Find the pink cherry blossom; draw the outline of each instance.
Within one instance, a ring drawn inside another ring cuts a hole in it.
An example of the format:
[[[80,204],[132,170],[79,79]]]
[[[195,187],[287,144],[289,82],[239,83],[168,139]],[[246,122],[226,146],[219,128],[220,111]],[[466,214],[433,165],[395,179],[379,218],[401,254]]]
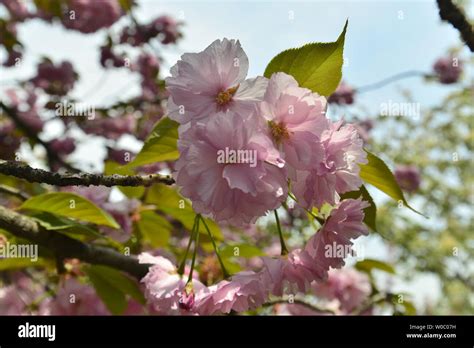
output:
[[[343,105],[349,105],[354,103],[354,96],[355,92],[353,88],[343,81],[341,81],[341,82],[334,93],[330,95],[329,99],[328,97],[328,102]]]
[[[50,148],[55,152],[60,155],[68,155],[75,151],[75,146],[74,139],[70,138],[71,137],[67,137],[63,139],[53,139],[50,143]]]
[[[132,26],[126,27],[123,29],[120,35],[120,43],[125,43],[136,47],[140,46],[149,41],[153,38],[157,38],[164,45],[175,43],[182,35],[179,29],[180,23],[177,22],[172,18],[168,16],[159,16],[151,21],[149,24],[136,24]]]
[[[368,143],[370,139],[370,133],[374,126],[374,122],[373,121],[369,119],[364,119],[366,120],[362,120],[355,123],[354,126],[357,130],[360,137],[363,140],[364,144]]]
[[[13,20],[18,21],[22,21],[30,16],[28,9],[23,0],[0,0],[0,3],[4,5],[8,10]]]
[[[123,12],[118,0],[102,0],[98,1],[94,0],[68,0],[68,10],[61,21],[66,28],[79,31],[83,33],[93,33],[103,28],[107,28],[113,25],[123,14]]]
[[[43,302],[40,306],[40,314],[45,315],[63,315],[67,316],[72,315],[110,315],[110,313],[92,286],[82,283],[75,278],[69,278],[63,281],[54,297]]]
[[[330,215],[320,230],[308,240],[304,250],[321,266],[328,271],[330,267],[335,268],[340,268],[345,264],[344,258],[349,255],[354,255],[350,248],[353,244],[352,240],[364,235],[368,235],[368,230],[363,221],[365,215],[363,209],[369,207],[368,203],[360,199],[347,199],[342,201],[331,211]]]
[[[159,72],[159,62],[157,57],[153,55],[145,53],[142,53],[138,58],[136,64],[134,68],[136,70],[141,74],[142,78],[141,84],[143,93],[143,97],[148,100],[156,99],[156,96],[158,92],[158,86],[156,82],[156,79]]]
[[[328,122],[325,116],[326,99],[308,89],[299,87],[297,81],[291,76],[284,73],[274,73],[270,79],[263,101],[260,105],[260,112],[268,123],[269,133],[283,152],[285,161],[294,168],[302,170],[309,170],[314,161],[320,160],[324,155],[324,150],[319,140],[323,132],[328,126]]]
[[[146,53],[141,53],[137,60],[135,69],[142,75],[143,79],[147,80],[151,80],[155,79],[159,71],[159,62],[158,58],[154,55]]]
[[[163,315],[178,314],[183,314],[181,310],[190,311],[194,305],[194,298],[192,298],[185,288],[188,277],[186,274],[182,276],[178,273],[176,268],[172,262],[163,256],[153,256],[148,253],[143,253],[139,255],[139,263],[152,264],[147,275],[141,280],[145,285],[145,295],[149,303],[156,312]],[[193,291],[199,292],[204,291],[205,287],[201,282],[193,278],[192,283],[193,287]]]
[[[44,292],[44,288],[39,283],[35,282],[29,277],[20,272],[11,273],[11,284],[0,287],[0,315],[20,315],[33,314],[35,310],[32,304],[36,304],[40,300],[42,295]]]
[[[152,37],[158,36],[162,44],[168,44],[175,43],[181,36],[179,29],[179,24],[172,17],[166,16],[160,16],[155,19],[147,26],[149,35]]]
[[[293,294],[299,292],[306,292],[310,287],[311,282],[318,280],[324,280],[327,275],[327,265],[319,264],[317,260],[305,250],[295,249],[286,256],[275,258],[264,257],[264,261],[265,265],[264,272],[266,272],[271,280],[270,292],[277,296],[281,296],[285,293]]]
[[[404,190],[408,192],[414,192],[419,189],[421,182],[421,178],[419,169],[413,165],[404,165],[398,166],[395,170],[394,175],[400,187]]]
[[[325,223],[319,231],[310,238],[303,249],[295,249],[286,256],[276,258],[264,257],[265,266],[263,272],[266,272],[270,281],[270,292],[277,296],[281,296],[285,293],[306,292],[313,281],[324,281],[330,268],[341,268],[344,264],[345,255],[328,253],[338,246],[352,246],[352,239],[369,232],[362,221],[364,217],[363,209],[368,206],[365,201],[349,199],[343,201],[333,210]]]
[[[328,279],[324,282],[320,282],[313,284],[313,290],[316,295],[330,300],[337,299],[340,304],[339,308],[340,308],[342,312],[348,314],[363,304],[368,298],[372,289],[368,276],[364,273],[359,272],[352,268],[345,268],[338,270],[330,270],[328,274]]]
[[[10,67],[14,66],[18,63],[19,63],[22,57],[22,52],[21,52],[17,50],[13,49],[9,51],[8,50],[8,55],[6,60],[4,61],[2,65],[6,67]]]
[[[198,297],[195,311],[202,315],[208,315],[226,313],[231,311],[242,312],[260,307],[268,298],[267,281],[265,273],[257,273],[248,271],[238,273],[232,276],[231,281],[224,280],[210,287],[206,290],[201,292]]]
[[[112,47],[108,46],[102,46],[100,49],[100,63],[104,68],[113,67],[123,67],[125,64],[125,57],[117,54],[113,52]]]
[[[266,212],[277,208],[286,197],[287,187],[285,171],[281,168],[283,164],[276,149],[269,138],[258,127],[257,119],[242,119],[239,114],[219,112],[205,124],[197,124],[181,133],[178,145],[180,152],[180,157],[176,164],[175,180],[181,188],[181,194],[188,198],[192,201],[194,210],[198,213],[211,215],[216,222],[226,222],[232,225],[239,226],[255,222],[258,217],[263,216]],[[229,151],[233,151],[234,157],[228,156]],[[242,158],[237,157],[237,153],[242,153]]]
[[[433,68],[439,80],[443,84],[450,84],[455,83],[458,81],[461,74],[463,70],[462,62],[455,57],[449,56],[447,57],[443,57],[438,59],[434,64]]]
[[[11,106],[17,113],[19,119],[33,132],[38,133],[42,131],[44,123],[38,112],[37,100],[37,96],[32,88],[26,88],[26,94],[19,95],[16,90],[12,89],[7,89],[5,93],[10,99]]]
[[[267,85],[267,80],[261,77],[245,80],[248,70],[248,59],[239,41],[224,39],[215,41],[201,53],[187,53],[183,55],[176,65],[171,68],[171,77],[166,78],[166,83],[170,96],[168,103],[169,118],[183,124],[192,121],[205,120],[219,111],[231,110],[245,116],[250,113],[262,99]]]
[[[21,143],[20,138],[14,134],[15,124],[10,120],[2,120],[0,123],[0,158],[8,160],[12,160],[15,158],[15,154]]]
[[[4,286],[4,287],[0,288],[0,315],[20,315],[25,314],[27,303],[25,303],[20,294],[14,285]]]
[[[305,207],[315,206],[318,207],[325,203],[333,205],[335,204],[339,194],[358,189],[362,184],[359,174],[360,169],[359,164],[367,163],[366,154],[363,148],[363,142],[354,126],[350,124],[343,125],[342,121],[335,123],[331,123],[328,129],[324,131],[321,137],[321,143],[324,149],[324,156],[322,160],[314,164],[314,168],[309,171],[298,171],[292,183],[292,189],[300,204]]]
[[[65,95],[73,88],[78,76],[70,62],[65,61],[60,64],[56,65],[50,61],[46,60],[38,65],[37,75],[31,80],[34,85],[35,86],[42,89],[47,93],[53,95]]]
[[[80,125],[86,134],[93,134],[105,137],[110,139],[115,140],[119,139],[122,135],[127,134],[133,133],[135,129],[137,124],[137,120],[133,114],[129,114],[119,117],[109,117],[91,120]]]

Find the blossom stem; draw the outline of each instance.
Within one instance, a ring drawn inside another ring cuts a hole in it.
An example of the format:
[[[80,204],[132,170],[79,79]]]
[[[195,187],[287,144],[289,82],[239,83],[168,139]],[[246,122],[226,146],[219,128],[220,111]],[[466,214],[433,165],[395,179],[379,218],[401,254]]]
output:
[[[197,220],[195,233],[194,250],[192,260],[191,267],[187,283],[188,284],[192,282],[193,273],[195,265],[196,255],[197,255],[197,251],[199,244],[199,230],[200,220],[200,215],[198,215],[197,214],[196,219]]]
[[[325,220],[322,218],[318,216],[311,211],[300,205],[303,209],[315,219],[318,221],[321,226],[325,223]],[[293,199],[295,202],[299,204],[296,198],[293,194],[289,193],[289,197]]]
[[[198,216],[196,215],[190,237],[183,259],[178,269],[178,274],[182,275],[184,272],[186,260],[192,243],[195,238],[196,228]]]
[[[223,272],[224,278],[226,278],[230,277],[230,275],[226,269],[220,255],[216,245],[215,241],[209,228],[203,217],[201,215],[201,220],[203,223],[211,240],[213,247]]]
[[[288,250],[285,243],[283,236],[279,218],[278,215],[277,211],[275,208],[274,212],[277,226],[279,234],[280,241],[281,247],[281,255],[286,255],[288,254]]]

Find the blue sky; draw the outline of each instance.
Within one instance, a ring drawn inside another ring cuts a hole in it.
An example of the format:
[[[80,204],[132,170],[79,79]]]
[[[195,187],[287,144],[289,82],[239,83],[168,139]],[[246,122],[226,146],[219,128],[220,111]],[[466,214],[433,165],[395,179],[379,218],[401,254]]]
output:
[[[167,13],[184,21],[184,38],[177,47],[168,46],[161,50],[165,61],[162,72],[165,76],[182,53],[200,51],[217,38],[227,37],[239,39],[250,60],[249,76],[261,75],[270,59],[282,50],[315,41],[334,41],[342,30],[345,20],[349,19],[344,53],[347,64],[343,71],[343,78],[353,85],[358,86],[374,82],[392,74],[408,70],[430,71],[433,61],[451,47],[459,43],[458,34],[450,25],[440,22],[435,1],[250,1],[177,1],[141,0],[136,15],[140,21],[150,20],[160,14]],[[81,97],[96,86],[98,81],[103,79],[103,71],[99,64],[97,47],[103,42],[104,31],[89,36],[65,30],[58,24],[52,26],[41,21],[35,20],[20,26],[20,37],[28,49],[24,65],[13,69],[2,69],[2,85],[15,78],[33,76],[35,64],[42,55],[51,55],[58,60],[67,59],[72,61],[82,77],[74,92],[74,96]],[[434,85],[427,88],[419,79],[414,78],[361,96],[360,100],[368,107],[377,107],[389,98],[396,98],[398,86],[410,86],[422,108],[441,96],[449,87]],[[107,72],[106,82],[91,96],[90,103],[110,103],[117,98],[138,93],[138,86],[132,86],[130,79],[138,81],[138,77],[121,69]],[[470,14],[474,13],[474,6],[469,6]],[[463,55],[469,54],[466,48]]]
[[[459,44],[459,35],[451,26],[440,21],[435,1],[241,1],[175,1],[141,0],[135,14],[140,22],[146,22],[161,14],[168,14],[183,21],[184,37],[177,46],[168,46],[160,49],[163,58],[162,73],[166,77],[169,69],[183,53],[201,51],[215,39],[224,37],[239,39],[250,60],[249,76],[261,75],[270,59],[282,50],[316,41],[334,41],[342,30],[345,20],[349,20],[344,52],[347,65],[343,68],[343,78],[352,85],[359,86],[375,82],[393,74],[409,70],[430,71],[434,61],[451,47]],[[16,68],[0,70],[0,95],[14,80],[32,77],[35,72],[35,67],[42,55],[51,56],[55,61],[70,60],[82,77],[72,94],[79,99],[88,94],[88,99],[83,101],[96,105],[109,104],[121,98],[139,93],[139,76],[122,69],[105,71],[100,67],[98,48],[103,42],[105,32],[87,35],[65,30],[58,24],[52,25],[34,19],[19,27],[19,36],[27,49],[24,64]],[[433,104],[452,88],[437,84],[427,85],[417,78],[411,78],[360,96],[359,101],[373,113],[379,109],[380,103],[390,100],[402,100],[399,93],[401,87],[410,88],[414,98],[423,108]],[[402,289],[408,288],[417,293],[419,304],[423,296],[438,296],[436,281],[430,278],[420,278],[417,284],[397,284]],[[91,152],[97,155],[97,164],[101,162],[104,154],[95,149],[95,141],[91,141],[73,156],[78,159],[91,159]],[[387,250],[381,247],[382,243],[375,238],[368,242],[367,250],[370,257],[383,258]],[[50,131],[49,138],[59,131],[53,127]],[[468,11],[473,18],[474,10],[472,3]],[[139,150],[140,144],[131,144],[132,149]],[[461,53],[466,57],[469,51],[465,48]]]

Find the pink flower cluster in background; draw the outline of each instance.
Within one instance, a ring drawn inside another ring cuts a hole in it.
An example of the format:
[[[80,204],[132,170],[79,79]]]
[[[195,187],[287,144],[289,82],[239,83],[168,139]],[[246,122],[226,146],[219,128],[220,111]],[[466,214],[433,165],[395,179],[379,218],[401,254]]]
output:
[[[123,11],[118,1],[116,0],[102,0],[98,1],[94,0],[68,0],[68,10],[62,20],[63,25],[67,28],[79,31],[82,33],[93,33],[100,29],[110,27],[123,15]]]

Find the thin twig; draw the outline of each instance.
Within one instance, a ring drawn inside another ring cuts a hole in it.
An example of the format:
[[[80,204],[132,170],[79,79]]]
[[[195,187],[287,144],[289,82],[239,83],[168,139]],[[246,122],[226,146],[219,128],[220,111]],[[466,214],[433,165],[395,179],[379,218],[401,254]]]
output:
[[[384,86],[399,80],[411,77],[423,76],[424,77],[430,76],[429,74],[419,71],[407,71],[405,72],[399,73],[384,79],[375,83],[370,84],[363,86],[354,89],[354,92],[358,93],[362,93],[380,88]]]

